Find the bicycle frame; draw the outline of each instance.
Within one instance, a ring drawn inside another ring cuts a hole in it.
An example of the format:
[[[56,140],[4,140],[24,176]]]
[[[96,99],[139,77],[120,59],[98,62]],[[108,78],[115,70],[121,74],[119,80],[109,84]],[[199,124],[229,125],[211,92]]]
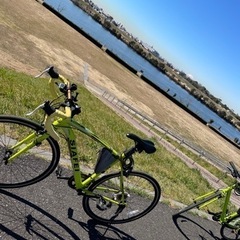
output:
[[[55,177],[59,179],[66,180],[68,187],[76,191],[77,195],[82,196],[82,205],[83,209],[88,216],[94,220],[106,224],[120,224],[130,222],[141,218],[150,212],[159,202],[161,195],[161,188],[157,180],[148,174],[134,169],[134,157],[136,153],[141,153],[152,154],[157,150],[153,141],[144,138],[133,133],[126,133],[126,137],[132,141],[130,146],[121,151],[117,151],[101,138],[83,125],[81,121],[73,120],[73,118],[81,113],[81,106],[78,105],[78,98],[77,85],[70,82],[55,71],[52,66],[44,70],[38,77],[45,73],[50,74],[50,90],[52,85],[57,90],[53,100],[46,100],[26,115],[31,116],[41,109],[42,112],[36,117],[37,121],[20,116],[8,115],[0,115],[0,122],[1,127],[0,138],[1,161],[0,166],[1,170],[0,185],[1,188],[17,188],[26,187],[40,182],[55,172]],[[84,155],[96,156],[95,165],[90,171],[85,171],[83,161]],[[67,153],[67,165],[70,165],[69,169],[64,169],[64,160],[60,159],[61,153]],[[43,121],[38,121],[40,116]]]
[[[60,119],[54,121],[53,124],[54,128],[57,129],[59,128],[63,130],[65,135],[67,139],[71,161],[73,172],[75,182],[75,186],[77,190],[81,189],[85,189],[90,183],[101,175],[101,173],[92,173],[88,178],[83,181],[82,181],[80,164],[79,163],[79,158],[78,151],[76,143],[76,137],[74,133],[73,129],[75,129],[83,133],[99,143],[105,147],[113,154],[116,159],[109,167],[116,164],[123,156],[122,156],[116,151],[110,147],[107,143],[102,140],[91,131],[87,128],[72,119],[67,118],[65,119],[60,118]],[[122,167],[121,170],[122,172]]]
[[[199,201],[203,201],[203,203],[199,205],[199,209],[200,209],[216,201],[220,198],[224,198],[224,202],[220,216],[219,221],[221,224],[226,223],[231,219],[237,216],[238,216],[238,214],[237,212],[229,213],[229,214],[227,213],[228,207],[229,204],[232,191],[235,187],[235,184],[232,185],[228,187],[212,191],[196,198],[194,199],[194,203],[196,203]]]
[[[106,142],[102,140],[91,131],[79,123],[75,121],[71,118],[59,118],[53,122],[52,125],[56,130],[59,129],[63,130],[64,133],[67,140],[73,173],[75,184],[75,189],[80,190],[86,194],[91,196],[95,196],[91,192],[87,190],[89,184],[99,177],[103,173],[97,173],[93,172],[87,179],[83,180],[81,173],[81,170],[79,160],[79,156],[76,143],[76,137],[73,130],[75,129],[79,131],[101,144],[111,152],[115,159],[115,161],[108,166],[108,168],[118,163],[120,164],[120,170],[121,174],[120,181],[120,187],[122,195],[122,200],[124,200],[124,195],[123,172],[123,168],[121,162],[125,157],[124,153],[120,154],[115,150],[109,146]],[[26,137],[11,148],[11,150],[17,150],[8,160],[9,162],[14,161],[14,159],[25,152],[29,151],[30,149],[50,136],[48,132],[38,134],[40,133],[33,133]],[[104,197],[104,199],[113,203],[119,204],[118,202],[108,198]],[[114,193],[117,190],[111,189]]]

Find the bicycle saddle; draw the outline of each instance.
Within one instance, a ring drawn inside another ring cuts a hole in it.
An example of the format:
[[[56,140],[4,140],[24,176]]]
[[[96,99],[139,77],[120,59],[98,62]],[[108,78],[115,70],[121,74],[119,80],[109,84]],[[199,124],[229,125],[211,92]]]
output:
[[[150,154],[155,152],[156,150],[156,149],[153,142],[149,140],[145,140],[141,138],[134,134],[130,133],[129,134],[128,132],[127,137],[135,141],[136,147],[139,153],[140,152],[144,150],[146,153]]]

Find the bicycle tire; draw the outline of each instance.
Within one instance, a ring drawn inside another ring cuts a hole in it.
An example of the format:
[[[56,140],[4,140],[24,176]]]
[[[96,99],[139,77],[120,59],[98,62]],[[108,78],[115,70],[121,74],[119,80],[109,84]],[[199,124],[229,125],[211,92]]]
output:
[[[176,217],[181,214],[190,210],[194,208],[198,208],[201,205],[212,199],[216,197],[220,197],[221,196],[221,192],[217,192],[212,195],[200,201],[198,201],[195,203],[193,203],[187,206],[172,216],[175,217]]]
[[[84,195],[83,200],[83,208],[86,213],[93,219],[99,222],[107,224],[116,224],[125,223],[136,220],[142,217],[151,211],[158,203],[160,199],[161,193],[161,189],[157,181],[152,177],[147,174],[141,172],[133,171],[124,177],[125,202],[127,203],[126,207],[120,212],[118,216],[114,216],[118,208],[118,204],[111,204],[105,201],[105,203],[101,204],[101,208],[100,210],[99,201],[102,196],[119,201],[122,195],[119,188],[120,179],[121,173],[115,173],[104,176],[96,181],[90,186],[88,190],[100,196],[100,198],[95,198]],[[106,188],[108,189],[98,189],[102,187]]]
[[[239,240],[240,238],[240,216],[237,216],[232,219],[228,221],[229,222],[223,224],[220,230],[220,233],[223,238],[223,239],[230,240]],[[232,224],[232,228],[231,226]]]
[[[11,146],[20,140],[24,139],[30,134],[34,132],[39,132],[43,130],[42,126],[30,120],[23,118],[15,116],[5,115],[0,115],[0,188],[17,188],[26,186],[37,183],[45,178],[52,173],[57,166],[60,158],[60,150],[58,144],[53,138],[49,137],[42,142],[37,144],[32,148],[19,156],[11,162],[7,163],[5,159],[6,153]]]

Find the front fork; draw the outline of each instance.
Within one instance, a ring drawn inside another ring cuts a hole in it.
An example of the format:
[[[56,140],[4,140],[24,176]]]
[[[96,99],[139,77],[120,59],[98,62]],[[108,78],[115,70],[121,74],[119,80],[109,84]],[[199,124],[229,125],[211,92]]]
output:
[[[26,152],[30,149],[39,144],[41,144],[41,142],[49,137],[50,136],[46,133],[40,134],[36,132],[34,132],[22,140],[18,142],[10,148],[6,150],[4,159],[6,164],[13,162],[14,159],[18,157],[22,154]],[[10,141],[15,141],[13,140],[12,140]]]

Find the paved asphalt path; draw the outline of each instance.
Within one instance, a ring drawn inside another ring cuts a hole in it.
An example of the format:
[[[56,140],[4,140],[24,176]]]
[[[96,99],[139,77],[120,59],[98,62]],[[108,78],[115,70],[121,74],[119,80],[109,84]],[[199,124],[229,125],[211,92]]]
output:
[[[212,240],[221,239],[219,233],[220,225],[212,221],[189,214],[185,214],[184,217],[179,217],[175,223],[171,216],[176,210],[172,209],[165,204],[159,203],[153,211],[141,219],[130,223],[118,225],[113,225],[108,228],[106,226],[96,223],[85,214],[82,208],[82,197],[77,195],[77,193],[67,185],[67,181],[63,179],[57,179],[53,172],[49,177],[37,184],[19,189],[4,190],[0,190],[0,240],[19,239],[50,239],[67,240],[71,239],[84,240],[95,240],[99,239],[104,240],[120,239],[125,240],[149,240],[147,239],[156,240],[160,239],[165,240],[177,240],[188,239],[193,240],[197,239],[202,240]]]

